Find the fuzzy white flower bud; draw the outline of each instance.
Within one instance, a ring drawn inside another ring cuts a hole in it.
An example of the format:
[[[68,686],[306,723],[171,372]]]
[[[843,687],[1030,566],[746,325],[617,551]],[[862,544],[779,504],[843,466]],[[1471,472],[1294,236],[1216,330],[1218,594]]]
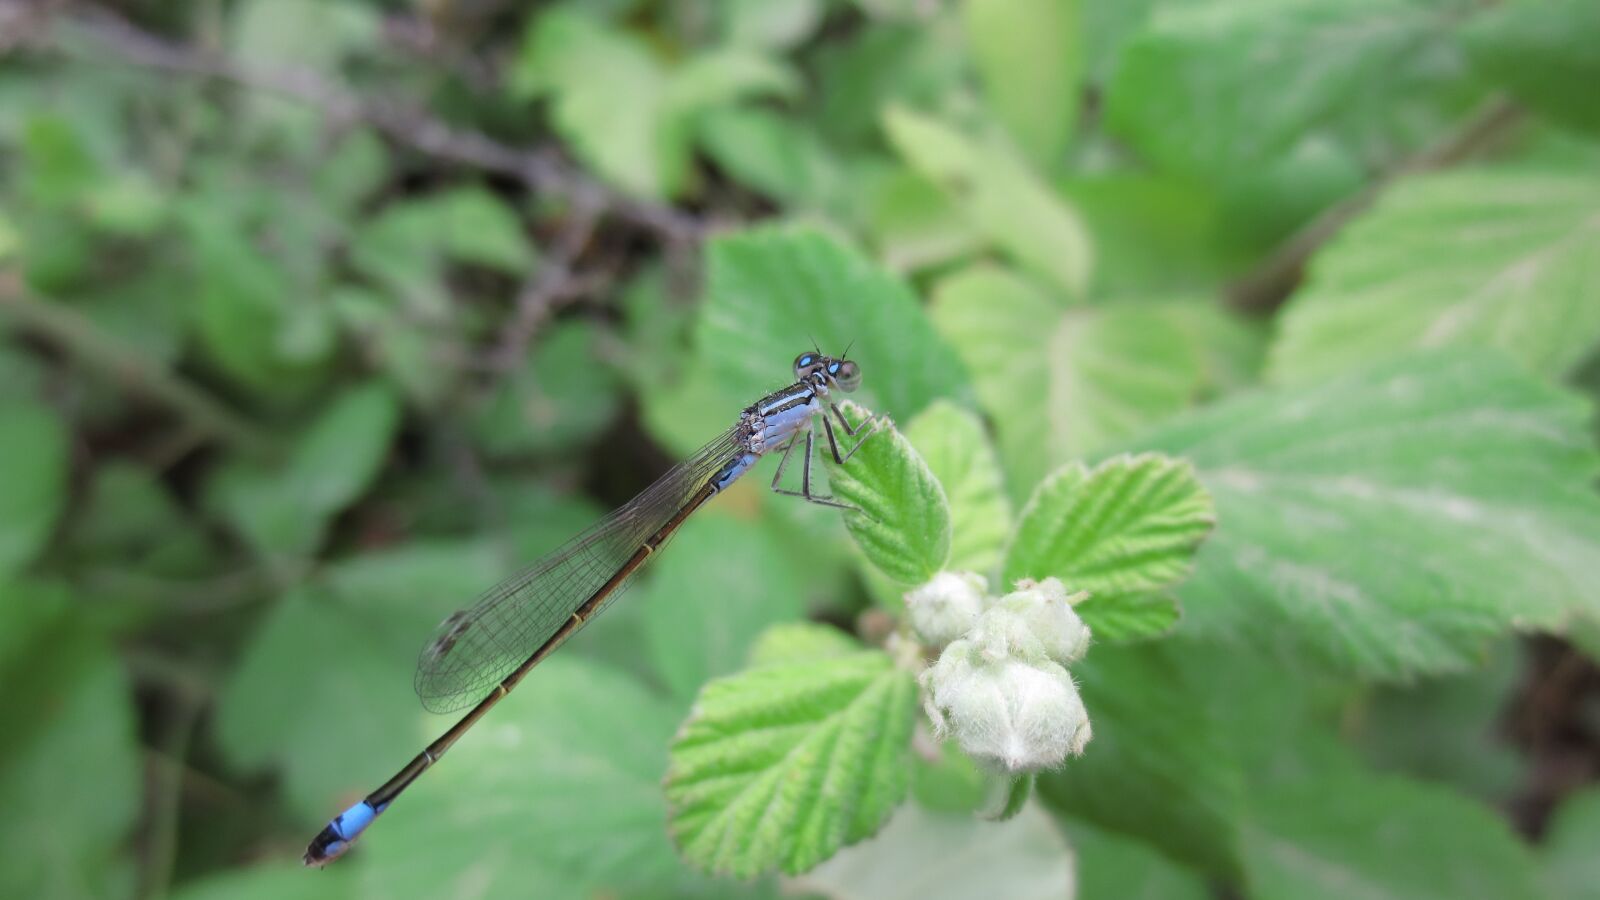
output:
[[[982,576],[974,573],[940,572],[926,583],[906,594],[905,599],[910,622],[917,635],[929,646],[940,647],[960,638],[973,628],[981,612],[986,583]]]
[[[1091,638],[1090,630],[1074,610],[1074,605],[1089,597],[1087,591],[1069,595],[1059,578],[1048,578],[1041,581],[1021,580],[1016,583],[1017,590],[995,602],[995,610],[1011,610],[1021,617],[1044,654],[1061,665],[1069,665],[1082,657],[1088,649]]]
[[[1064,668],[1050,661],[1026,662],[1013,658],[990,662],[973,642],[957,641],[951,644],[932,667],[922,674],[926,709],[940,736],[951,736],[972,759],[1009,774],[1032,772],[1060,765],[1069,754],[1080,754],[1092,735],[1087,713],[1073,681]]]

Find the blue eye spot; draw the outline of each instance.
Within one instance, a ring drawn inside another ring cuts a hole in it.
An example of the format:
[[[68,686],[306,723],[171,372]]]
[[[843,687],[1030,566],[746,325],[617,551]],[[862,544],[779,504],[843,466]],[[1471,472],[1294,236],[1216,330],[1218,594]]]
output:
[[[831,375],[839,372],[840,364],[836,362],[830,364],[828,368]]]

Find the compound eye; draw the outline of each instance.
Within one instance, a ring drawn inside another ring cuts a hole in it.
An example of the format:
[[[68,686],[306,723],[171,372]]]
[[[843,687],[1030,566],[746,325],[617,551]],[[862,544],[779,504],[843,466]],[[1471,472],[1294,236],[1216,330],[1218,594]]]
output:
[[[831,373],[840,389],[846,392],[852,392],[859,388],[861,381],[861,372],[859,367],[855,362],[845,361],[831,365],[829,370],[836,369]]]
[[[805,375],[818,361],[818,355],[812,352],[806,352],[797,356],[793,364],[795,373],[797,380],[804,380]]]

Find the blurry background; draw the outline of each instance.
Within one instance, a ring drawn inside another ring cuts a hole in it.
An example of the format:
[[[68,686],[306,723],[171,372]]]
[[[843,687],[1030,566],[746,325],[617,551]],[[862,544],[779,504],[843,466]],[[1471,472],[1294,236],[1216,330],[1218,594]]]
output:
[[[984,786],[960,761],[921,762],[904,829],[865,856],[787,889],[838,897],[939,896],[1239,897],[1600,896],[1600,728],[1600,525],[1593,446],[1600,308],[1600,8],[1590,0],[1199,0],[632,0],[531,4],[486,0],[205,0],[106,4],[0,1],[0,894],[10,897],[765,897],[785,885],[709,881],[681,867],[666,837],[659,784],[668,741],[706,679],[734,670],[763,626],[809,616],[855,629],[875,603],[835,515],[767,494],[759,471],[693,521],[625,601],[533,677],[335,868],[300,872],[297,855],[326,819],[381,781],[448,723],[423,714],[409,688],[416,651],[438,619],[624,500],[788,376],[796,352],[857,342],[869,403],[904,420],[938,397],[979,409],[994,430],[1014,505],[1054,466],[1134,445],[1196,455],[1221,517],[1175,638],[1148,649],[1106,649],[1083,677],[1097,741],[1004,830],[967,829]],[[1152,427],[1265,384],[1264,398],[1228,421],[1141,439]],[[1402,373],[1366,391],[1363,366]],[[1275,465],[1325,478],[1262,480]],[[934,860],[983,877],[927,876]],[[1277,520],[1292,506],[1321,532]]]

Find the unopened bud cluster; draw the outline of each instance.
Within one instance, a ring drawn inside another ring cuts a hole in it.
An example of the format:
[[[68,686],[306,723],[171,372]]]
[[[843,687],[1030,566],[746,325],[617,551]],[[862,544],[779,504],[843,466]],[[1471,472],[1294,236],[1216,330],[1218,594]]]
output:
[[[971,758],[1012,775],[1058,766],[1067,756],[1080,754],[1092,735],[1087,712],[1066,667],[1081,658],[1088,648],[1091,634],[1072,606],[1089,596],[1085,593],[1069,595],[1059,579],[1017,581],[1014,592],[998,598],[986,596],[983,577],[973,574],[943,573],[905,596],[912,628],[926,645],[943,648],[938,660],[921,675],[926,709],[940,737],[953,737]]]

